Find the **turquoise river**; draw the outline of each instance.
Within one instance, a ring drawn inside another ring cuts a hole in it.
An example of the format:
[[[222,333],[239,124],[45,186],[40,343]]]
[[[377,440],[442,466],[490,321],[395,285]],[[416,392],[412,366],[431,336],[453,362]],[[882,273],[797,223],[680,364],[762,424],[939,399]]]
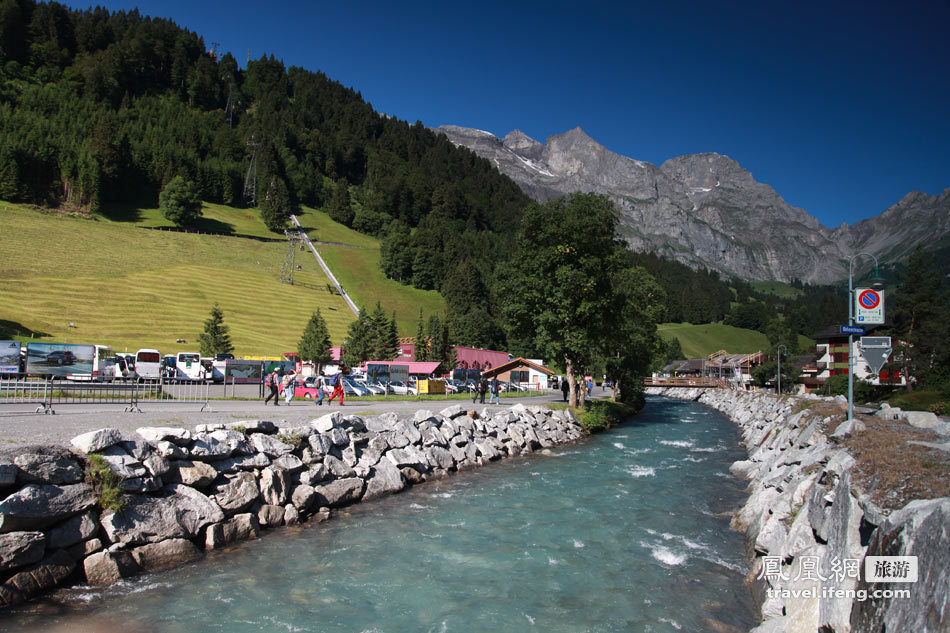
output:
[[[742,581],[748,567],[740,535],[729,530],[729,517],[744,499],[744,484],[728,473],[730,463],[744,457],[736,428],[720,413],[697,404],[650,397],[646,410],[627,423],[582,443],[491,465],[426,484],[392,497],[338,511],[330,522],[272,530],[258,540],[209,554],[201,561],[169,572],[141,577],[101,590],[82,586],[60,592],[51,599],[0,615],[0,631],[81,631],[84,623],[96,622],[88,630],[139,633],[359,632],[388,633],[431,632],[655,632],[746,631],[755,624],[752,600]]]

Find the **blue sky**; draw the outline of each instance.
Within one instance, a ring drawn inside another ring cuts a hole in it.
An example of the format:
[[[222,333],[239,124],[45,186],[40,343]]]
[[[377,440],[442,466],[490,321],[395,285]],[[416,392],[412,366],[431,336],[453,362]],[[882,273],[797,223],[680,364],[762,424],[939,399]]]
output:
[[[361,3],[162,0],[158,2],[103,1],[111,10],[138,8],[145,14],[166,17],[231,51],[243,66],[248,55],[272,54],[287,64],[320,71],[357,90],[380,112],[431,126],[454,124],[486,130],[501,136],[516,128],[540,141],[578,126],[612,151],[656,164],[686,153],[717,152],[734,158],[758,180],[772,185],[789,203],[802,207],[829,227],[877,215],[913,189],[935,194],[950,186],[950,19],[949,0],[894,2],[695,2],[691,1],[615,2],[365,2]],[[90,3],[67,0],[67,5],[85,9]]]

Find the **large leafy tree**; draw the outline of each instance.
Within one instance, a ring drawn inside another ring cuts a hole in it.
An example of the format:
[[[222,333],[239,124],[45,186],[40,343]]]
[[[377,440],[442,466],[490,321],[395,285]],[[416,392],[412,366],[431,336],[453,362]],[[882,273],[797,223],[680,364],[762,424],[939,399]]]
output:
[[[611,202],[603,195],[578,193],[543,204],[532,204],[524,213],[511,266],[506,270],[502,298],[506,321],[514,336],[529,340],[551,363],[563,360],[570,387],[570,402],[573,407],[579,405],[575,379],[594,364],[595,359],[606,347],[605,343],[618,327],[613,279],[626,266],[622,246],[615,236],[618,215]]]
[[[187,181],[180,176],[176,176],[166,186],[159,196],[159,206],[163,216],[179,227],[193,226],[201,216],[201,202],[196,188],[193,182]]]
[[[653,357],[663,346],[657,332],[656,326],[663,313],[665,294],[652,276],[642,267],[620,269],[612,278],[614,308],[613,333],[601,342],[603,351],[605,372],[612,385],[612,399],[619,399],[624,402],[642,404],[643,394],[641,378],[649,373]]]
[[[331,359],[330,349],[331,341],[327,326],[319,308],[312,315],[308,322],[298,343],[298,353],[301,359],[311,361],[318,365],[329,363]]]
[[[204,331],[199,337],[200,353],[204,356],[213,356],[220,353],[231,353],[234,349],[229,332],[229,327],[224,324],[223,313],[216,302],[211,310],[210,317],[204,323]]]

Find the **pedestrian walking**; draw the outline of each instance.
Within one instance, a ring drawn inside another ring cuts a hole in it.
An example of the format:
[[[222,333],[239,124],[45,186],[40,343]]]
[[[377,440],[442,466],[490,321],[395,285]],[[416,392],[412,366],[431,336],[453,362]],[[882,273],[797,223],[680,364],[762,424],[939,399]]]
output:
[[[492,378],[489,386],[491,395],[489,400],[489,404],[500,404],[500,398],[499,394],[500,390],[500,384],[496,377]]]
[[[563,396],[563,401],[566,402],[568,401],[569,387],[568,381],[565,379],[561,381],[561,389]]]
[[[272,398],[274,402],[274,406],[279,406],[278,401],[278,391],[280,378],[276,370],[274,370],[265,377],[265,385],[268,389],[269,393],[265,399],[265,406]]]
[[[296,377],[295,371],[291,370],[288,374],[284,375],[281,382],[282,388],[282,394],[287,405],[289,405],[294,396]]]
[[[339,406],[343,406],[344,402],[343,373],[346,369],[341,366],[341,371],[333,377],[332,382],[334,388],[329,398],[328,405],[332,404],[333,399],[339,394]]]
[[[325,394],[323,380],[323,375],[318,375],[315,381],[316,388],[317,392],[317,398],[315,402],[315,406],[322,406]]]
[[[480,398],[480,404],[485,404],[485,396],[488,390],[488,381],[483,377],[479,380],[477,394]]]

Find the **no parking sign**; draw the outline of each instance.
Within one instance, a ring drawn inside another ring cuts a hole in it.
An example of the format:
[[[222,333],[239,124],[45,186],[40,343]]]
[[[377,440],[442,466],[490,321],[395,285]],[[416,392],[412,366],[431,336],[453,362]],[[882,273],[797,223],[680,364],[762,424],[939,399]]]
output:
[[[862,324],[885,324],[884,305],[884,295],[883,291],[867,288],[859,288],[854,290],[854,305],[855,323]]]

